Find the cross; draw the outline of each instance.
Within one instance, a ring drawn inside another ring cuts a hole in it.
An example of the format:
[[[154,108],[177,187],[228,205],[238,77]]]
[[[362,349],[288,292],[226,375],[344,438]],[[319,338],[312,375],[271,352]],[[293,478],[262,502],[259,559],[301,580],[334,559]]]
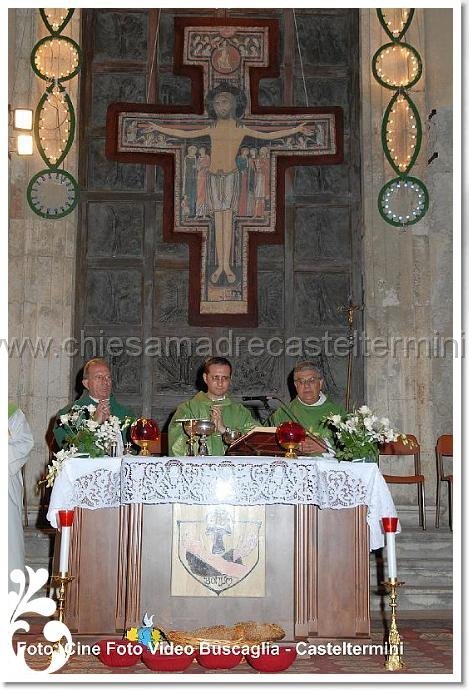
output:
[[[278,76],[279,29],[276,20],[226,20],[202,18],[175,18],[175,72],[192,78],[192,107],[146,104],[112,103],[107,110],[106,157],[123,162],[158,164],[164,168],[163,234],[165,241],[187,243],[190,248],[189,271],[189,324],[206,326],[257,326],[257,245],[283,242],[285,170],[294,165],[340,164],[343,157],[342,108],[289,107],[271,108],[258,105],[257,96],[260,78]]]
[[[343,305],[337,308],[340,313],[347,313],[348,332],[348,339],[349,349],[348,356],[347,379],[345,409],[349,412],[350,405],[352,374],[352,362],[354,341],[353,324],[354,324],[355,312],[363,309],[363,305],[357,305],[353,303],[352,295],[350,293],[347,306]]]

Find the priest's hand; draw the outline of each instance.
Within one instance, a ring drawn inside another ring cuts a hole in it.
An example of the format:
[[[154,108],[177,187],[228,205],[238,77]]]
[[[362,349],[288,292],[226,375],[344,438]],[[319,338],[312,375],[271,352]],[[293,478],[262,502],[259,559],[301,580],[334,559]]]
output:
[[[214,423],[217,432],[222,434],[226,431],[226,427],[223,422],[222,410],[220,406],[213,406],[211,409],[211,419]]]
[[[101,423],[109,419],[111,413],[110,410],[110,403],[109,399],[103,399],[98,402],[95,413],[93,418],[96,422]]]

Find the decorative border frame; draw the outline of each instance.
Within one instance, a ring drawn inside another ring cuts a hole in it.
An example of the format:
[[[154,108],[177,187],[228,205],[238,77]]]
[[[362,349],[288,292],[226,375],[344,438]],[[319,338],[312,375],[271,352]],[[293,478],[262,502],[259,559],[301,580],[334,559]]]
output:
[[[74,9],[69,9],[66,16],[63,21],[58,28],[59,29],[54,30],[48,19],[44,9],[40,7],[39,11],[42,19],[51,36],[58,36],[64,29],[71,19],[74,13]]]
[[[75,69],[67,75],[57,78],[57,82],[61,83],[69,80],[76,76],[81,69],[82,55],[80,47],[74,40],[67,36],[61,36],[57,32],[51,36],[47,36],[39,40],[35,45],[32,51],[30,60],[32,69],[39,78],[45,81],[52,82],[56,80],[47,76],[40,72],[35,63],[35,56],[39,47],[49,41],[59,39],[71,44],[78,56],[78,63]]]
[[[49,220],[53,220],[62,218],[69,214],[77,205],[79,198],[79,191],[77,183],[73,176],[63,169],[49,168],[40,171],[33,176],[30,181],[27,188],[27,198],[30,208],[39,216]],[[72,204],[61,214],[48,214],[43,212],[35,206],[32,197],[32,188],[36,180],[46,174],[59,174],[65,176],[72,184],[75,193],[75,197]]]
[[[401,41],[401,39],[409,28],[414,16],[415,9],[409,9],[409,15],[402,29],[396,37],[388,28],[382,9],[376,8],[378,19],[386,34],[390,37],[392,42],[382,45],[375,53],[372,59],[372,72],[375,79],[382,87],[396,91],[384,113],[381,129],[381,141],[385,155],[393,170],[399,177],[387,182],[379,192],[377,203],[379,212],[382,218],[391,225],[402,228],[417,223],[427,212],[429,204],[428,190],[423,182],[417,178],[408,176],[409,172],[414,165],[421,147],[422,133],[421,120],[417,108],[408,94],[407,89],[415,85],[421,77],[423,69],[422,61],[418,51],[409,44]],[[414,151],[404,171],[400,170],[395,164],[388,147],[386,136],[386,127],[388,123],[391,110],[399,95],[403,95],[414,115],[416,124],[416,141]],[[403,222],[392,221],[382,210],[382,201],[387,189],[398,180],[415,182],[421,187],[424,193],[424,205],[423,212],[415,219],[410,219]],[[393,87],[384,81],[378,76],[376,68],[376,59],[380,52],[387,47],[403,46],[408,48],[417,56],[418,64],[417,76],[405,86]]]
[[[76,120],[73,104],[67,91],[59,83],[59,88],[64,95],[70,115],[70,127],[68,139],[60,157],[53,164],[48,158],[42,145],[39,130],[39,123],[42,108],[48,96],[54,87],[52,83],[46,90],[39,102],[35,112],[33,129],[37,147],[42,158],[47,165],[52,168],[57,168],[63,161],[67,155],[74,141]]]
[[[385,19],[382,10],[378,7],[377,12],[378,18],[382,27],[393,42],[399,42],[402,37],[408,29],[412,21],[415,9],[411,8],[409,11],[409,15],[407,20],[399,34],[396,36],[389,30]]]
[[[414,47],[407,43],[401,42],[397,44],[396,41],[382,45],[375,53],[372,60],[372,69],[375,80],[383,87],[394,91],[396,90],[396,86],[383,81],[377,72],[376,65],[378,57],[382,52],[391,47],[397,46],[406,48],[416,56],[418,67],[417,74],[412,80],[408,82],[400,88],[405,89],[411,88],[413,86],[419,81],[422,75],[423,65],[421,57],[417,50]]]
[[[398,176],[405,176],[413,166],[420,151],[422,139],[422,129],[420,115],[415,105],[405,92],[396,91],[396,92],[389,103],[383,116],[381,131],[381,141],[385,155],[389,163]],[[386,137],[387,133],[387,126],[392,108],[397,99],[401,95],[404,97],[410,108],[415,118],[416,126],[416,136],[414,152],[405,170],[400,170],[393,160],[388,146]]]

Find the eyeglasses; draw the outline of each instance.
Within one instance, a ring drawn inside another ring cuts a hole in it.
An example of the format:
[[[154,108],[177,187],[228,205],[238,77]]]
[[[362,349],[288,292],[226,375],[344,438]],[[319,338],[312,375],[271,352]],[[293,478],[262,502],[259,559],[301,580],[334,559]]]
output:
[[[310,377],[312,378],[304,379],[295,379],[294,382],[296,385],[305,386],[309,384],[313,384],[319,381],[321,381],[321,377]]]
[[[99,382],[106,381],[112,381],[112,379],[111,375],[103,375],[99,374],[97,375],[89,377],[94,380],[101,381]]]
[[[207,375],[210,380],[222,383],[232,380],[230,376],[214,375]]]

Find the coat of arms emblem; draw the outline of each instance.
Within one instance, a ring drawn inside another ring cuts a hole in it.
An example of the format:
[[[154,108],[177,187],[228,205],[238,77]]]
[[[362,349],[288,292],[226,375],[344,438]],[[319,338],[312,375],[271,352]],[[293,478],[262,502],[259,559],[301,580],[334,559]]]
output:
[[[260,535],[263,524],[262,520],[240,519],[240,515],[235,515],[232,507],[222,506],[211,506],[205,510],[205,519],[197,520],[176,520],[177,559],[187,573],[205,588],[218,595],[228,590],[235,588],[255,571],[260,561]]]

